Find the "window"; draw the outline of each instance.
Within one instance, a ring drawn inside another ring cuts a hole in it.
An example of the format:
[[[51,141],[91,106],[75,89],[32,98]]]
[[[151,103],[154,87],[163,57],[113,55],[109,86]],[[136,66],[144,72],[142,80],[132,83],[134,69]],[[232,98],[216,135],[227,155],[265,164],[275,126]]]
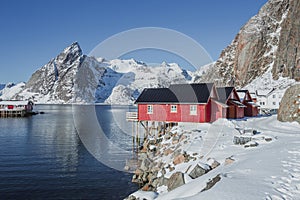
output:
[[[147,108],[147,112],[148,114],[152,114],[153,112],[153,105],[148,105]]]
[[[177,105],[171,105],[171,109],[170,112],[173,113],[177,113]]]
[[[195,105],[190,105],[190,115],[197,115],[197,106]]]
[[[273,98],[276,98],[276,95],[274,93]]]
[[[273,102],[273,105],[276,105],[276,102]]]

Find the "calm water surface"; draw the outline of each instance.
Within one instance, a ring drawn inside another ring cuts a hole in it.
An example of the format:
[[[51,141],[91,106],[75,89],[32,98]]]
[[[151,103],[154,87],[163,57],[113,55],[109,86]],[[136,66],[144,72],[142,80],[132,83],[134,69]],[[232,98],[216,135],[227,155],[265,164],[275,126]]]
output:
[[[46,112],[44,115],[38,115],[27,118],[0,118],[0,199],[122,199],[132,192],[137,189],[137,186],[131,183],[131,174],[118,171],[105,166],[98,161],[89,153],[81,142],[75,129],[72,114],[72,106],[38,105],[35,110]],[[107,118],[109,122],[101,122],[108,131],[108,137],[117,138],[120,131],[109,116],[112,110],[109,106],[96,108],[103,113],[104,119]],[[122,133],[122,145],[129,144],[131,139]]]

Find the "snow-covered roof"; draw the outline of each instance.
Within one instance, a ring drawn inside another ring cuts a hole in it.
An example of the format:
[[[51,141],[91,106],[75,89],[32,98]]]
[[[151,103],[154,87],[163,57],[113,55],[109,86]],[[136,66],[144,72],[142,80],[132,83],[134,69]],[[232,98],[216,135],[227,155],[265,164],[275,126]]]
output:
[[[254,102],[251,101],[247,102],[247,103],[256,107],[261,107],[259,105]]]
[[[245,105],[238,101],[234,100],[231,101],[231,102],[239,107],[247,107]]]
[[[256,90],[257,97],[258,96],[266,96],[273,91],[271,90],[273,89],[269,89],[265,90]]]
[[[23,105],[28,105],[29,101],[0,101],[0,105],[13,105],[17,106],[20,105],[18,106]]]

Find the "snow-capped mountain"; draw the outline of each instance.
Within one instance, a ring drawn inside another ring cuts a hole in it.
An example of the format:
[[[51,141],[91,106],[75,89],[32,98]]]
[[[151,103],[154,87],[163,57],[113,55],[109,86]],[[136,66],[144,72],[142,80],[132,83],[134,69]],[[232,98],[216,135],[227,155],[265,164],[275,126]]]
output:
[[[152,67],[147,66],[145,63],[139,62],[132,59],[128,60],[122,60],[118,59],[112,60],[106,60],[103,58],[96,58],[83,55],[79,44],[76,42],[63,50],[60,54],[34,73],[26,84],[11,87],[3,90],[2,99],[32,99],[38,103],[97,103],[120,104],[132,104],[145,87],[167,87],[171,84],[176,83],[183,83],[192,79],[191,73],[181,69],[176,63],[165,63]]]
[[[14,96],[23,90],[25,86],[25,84],[26,83],[22,82],[17,84],[13,83],[8,83],[5,85],[4,86],[0,91],[0,99],[5,100],[10,99],[14,99]]]
[[[263,79],[270,78],[265,83],[271,83],[281,77],[285,77],[299,81],[300,79],[300,34],[299,30],[300,24],[300,0],[269,0],[261,9],[258,14],[250,19],[241,29],[231,44],[223,50],[213,69],[202,78],[202,81],[215,81],[220,85],[233,85],[243,87],[249,84],[254,80],[259,78]],[[266,73],[270,75],[263,75]]]

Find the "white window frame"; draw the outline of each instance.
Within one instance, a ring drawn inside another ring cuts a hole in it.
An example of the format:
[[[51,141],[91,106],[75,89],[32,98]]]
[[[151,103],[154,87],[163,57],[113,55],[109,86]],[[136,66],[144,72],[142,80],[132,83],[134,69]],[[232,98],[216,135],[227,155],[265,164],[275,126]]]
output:
[[[190,115],[197,115],[197,105],[190,105]]]
[[[177,105],[171,105],[170,108],[170,112],[173,113],[177,113]]]
[[[147,105],[147,114],[153,114],[153,105]]]

